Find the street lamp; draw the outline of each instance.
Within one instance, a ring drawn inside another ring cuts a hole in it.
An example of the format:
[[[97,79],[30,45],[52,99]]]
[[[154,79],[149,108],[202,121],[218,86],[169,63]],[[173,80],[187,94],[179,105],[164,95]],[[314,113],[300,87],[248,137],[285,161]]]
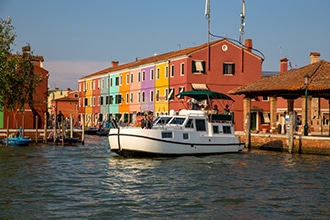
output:
[[[304,77],[305,93],[305,117],[304,132],[304,136],[308,136],[308,88],[309,76],[307,73]]]

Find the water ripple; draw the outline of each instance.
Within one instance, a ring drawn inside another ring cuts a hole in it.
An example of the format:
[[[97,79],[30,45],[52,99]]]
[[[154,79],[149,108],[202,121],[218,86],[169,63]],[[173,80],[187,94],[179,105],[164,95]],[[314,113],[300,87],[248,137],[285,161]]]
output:
[[[294,219],[327,219],[330,214],[329,182],[330,157],[310,155],[293,155],[276,152],[254,151],[237,154],[220,155],[204,157],[188,157],[145,159],[128,159],[117,156],[110,152],[107,138],[90,136],[84,144],[74,147],[66,147],[46,145],[23,148],[0,148],[0,183],[2,187],[0,193],[0,219],[149,219]]]

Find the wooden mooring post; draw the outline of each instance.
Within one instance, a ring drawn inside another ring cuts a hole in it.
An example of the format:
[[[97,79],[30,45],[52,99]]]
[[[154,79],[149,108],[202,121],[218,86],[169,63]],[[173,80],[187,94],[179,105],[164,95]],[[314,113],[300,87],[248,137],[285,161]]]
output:
[[[82,141],[82,145],[84,145],[84,141],[85,137],[84,134],[85,136],[84,130],[85,132],[85,123],[84,119],[85,115],[84,114],[81,116],[82,126],[82,132],[81,137]]]
[[[35,142],[37,146],[38,144],[38,116],[36,116],[35,119],[36,119],[35,122],[36,131],[35,134]]]
[[[246,113],[245,131],[246,133],[245,147],[249,149],[250,151],[251,147],[251,133],[250,129],[251,125],[251,119],[250,115],[251,115],[249,111],[248,113]]]
[[[293,153],[294,141],[294,125],[295,117],[294,117],[295,115],[293,111],[292,110],[289,114],[289,121],[288,138],[288,149],[289,153]]]
[[[43,143],[46,144],[47,142],[47,123],[48,125],[47,121],[48,123],[47,119],[47,115],[45,111],[44,116],[44,132]]]

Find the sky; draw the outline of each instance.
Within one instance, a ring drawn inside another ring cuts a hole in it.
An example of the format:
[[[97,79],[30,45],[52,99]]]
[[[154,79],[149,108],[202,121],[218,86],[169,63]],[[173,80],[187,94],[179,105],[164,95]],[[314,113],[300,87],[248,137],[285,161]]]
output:
[[[106,68],[111,67],[111,61],[119,61],[120,64],[132,62],[138,59],[200,45],[207,42],[207,20],[205,16],[205,0],[55,0],[0,0],[0,19],[6,19],[11,18],[17,36],[12,47],[13,52],[20,52],[22,46],[30,44],[34,55],[44,56],[44,68],[50,72],[49,88],[72,89],[78,89],[78,79]],[[292,69],[310,64],[310,52],[320,52],[321,59],[330,61],[330,30],[329,26],[330,16],[330,0],[245,0],[245,16],[244,39],[252,39],[254,48],[262,52],[265,57],[262,68],[263,71],[279,71],[279,60],[285,57],[289,59]],[[210,0],[211,16],[211,31],[213,35],[239,40],[240,17],[242,0]],[[211,37],[211,40],[218,40],[218,37]]]

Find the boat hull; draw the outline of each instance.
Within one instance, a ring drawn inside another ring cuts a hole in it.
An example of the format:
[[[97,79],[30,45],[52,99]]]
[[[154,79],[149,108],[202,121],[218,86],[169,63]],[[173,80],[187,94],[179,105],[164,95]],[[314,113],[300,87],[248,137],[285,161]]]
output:
[[[23,146],[28,146],[32,141],[31,139],[27,138],[18,137],[16,138],[8,138],[8,145]],[[5,145],[7,144],[7,140],[5,138],[3,141],[2,139],[2,144]]]
[[[146,156],[173,156],[196,155],[208,155],[212,154],[235,153],[240,152],[244,146],[240,143],[238,138],[233,135],[219,135],[218,137],[210,136],[204,133],[200,133],[178,130],[172,131],[168,131],[160,129],[121,128],[119,129],[110,129],[109,136],[110,149],[119,155],[127,157]],[[164,137],[164,133],[171,134],[171,137]]]

